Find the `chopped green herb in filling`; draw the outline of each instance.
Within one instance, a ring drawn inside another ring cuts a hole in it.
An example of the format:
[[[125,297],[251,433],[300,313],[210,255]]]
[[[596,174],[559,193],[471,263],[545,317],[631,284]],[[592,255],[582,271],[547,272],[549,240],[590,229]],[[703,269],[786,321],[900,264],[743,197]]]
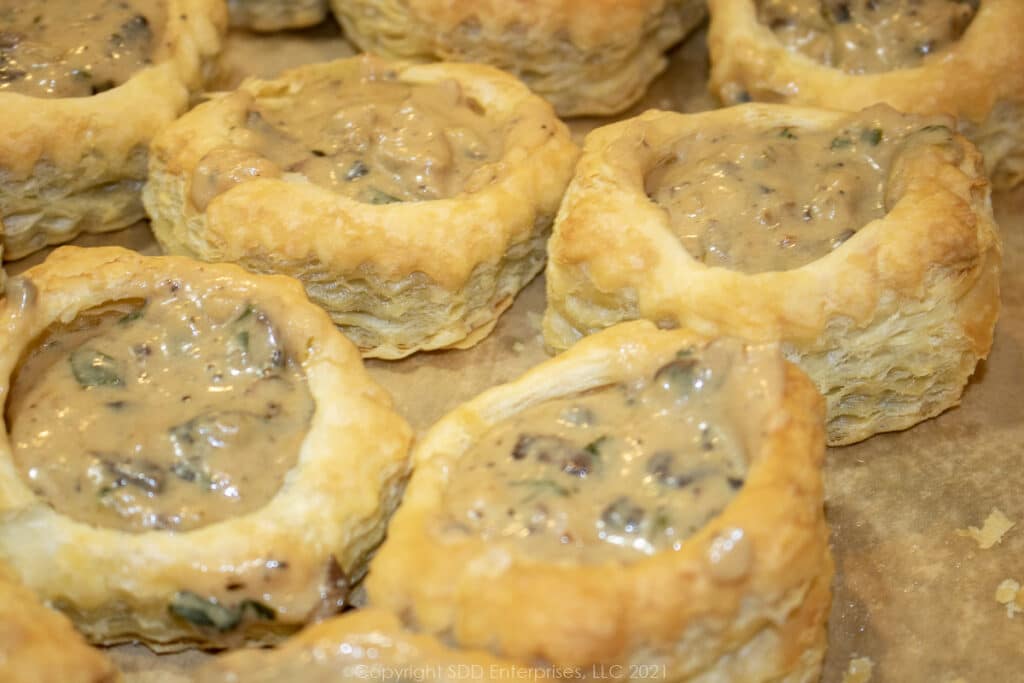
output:
[[[877,73],[919,65],[927,56],[945,50],[959,40],[970,24],[980,5],[980,0],[757,0],[759,21],[772,29],[777,37],[792,50],[800,52],[823,64],[852,73]]]
[[[745,392],[746,383],[759,386],[765,374],[751,375],[753,364],[737,356],[736,343],[724,342],[700,353],[688,347],[642,382],[616,385],[535,405],[492,428],[452,466],[444,497],[443,534],[478,534],[489,540],[516,540],[540,555],[577,557],[585,561],[626,559],[680,547],[684,540],[721,512],[745,482],[748,460],[736,415],[758,410],[758,399]]]
[[[502,154],[501,133],[495,122],[487,117],[484,108],[455,81],[415,85],[399,81],[394,71],[374,69],[370,61],[365,73],[341,84],[337,78],[326,78],[304,83],[291,102],[256,100],[247,118],[249,129],[255,134],[256,152],[286,172],[301,174],[313,182],[363,203],[379,205],[439,199],[456,195],[464,189],[475,171],[485,164],[499,160]]]
[[[177,593],[168,607],[171,614],[200,628],[209,628],[222,632],[234,630],[247,618],[268,621],[274,621],[277,615],[273,609],[257,601],[246,599],[233,606],[226,606],[213,599],[206,599],[192,592],[183,591]]]
[[[131,531],[155,529],[186,530],[252,511],[266,503],[278,490],[288,469],[293,466],[312,415],[312,402],[301,367],[291,359],[275,325],[259,307],[210,294],[196,300],[173,286],[168,293],[143,302],[119,302],[85,312],[70,324],[52,327],[23,361],[14,380],[7,410],[15,461],[24,480],[57,510],[83,522]]]
[[[27,0],[0,0],[0,92],[12,92],[42,98],[85,97],[102,93],[128,81],[134,73],[151,64],[154,50],[159,43],[166,8],[164,0],[47,0],[43,2],[31,2]]]
[[[646,176],[647,195],[667,212],[670,224],[691,256],[702,263],[748,273],[789,270],[809,264],[845,244],[861,228],[886,214],[886,188],[895,157],[915,135],[932,127],[928,119],[901,114],[883,105],[850,116],[844,123],[832,129],[795,125],[763,130],[748,128],[708,131],[684,139]]]

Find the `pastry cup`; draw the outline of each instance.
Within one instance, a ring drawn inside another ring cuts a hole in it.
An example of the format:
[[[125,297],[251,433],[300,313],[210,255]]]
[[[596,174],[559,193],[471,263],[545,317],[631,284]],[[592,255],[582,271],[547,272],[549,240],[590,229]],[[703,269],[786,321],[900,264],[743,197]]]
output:
[[[396,612],[410,628],[441,635],[460,648],[482,648],[514,660],[592,671],[634,671],[635,666],[654,665],[664,680],[816,681],[823,655],[832,570],[822,498],[823,410],[821,398],[802,372],[785,362],[777,351],[763,367],[777,381],[778,393],[767,392],[762,411],[746,425],[748,468],[746,482],[725,509],[676,550],[581,565],[568,557],[548,561],[527,554],[514,538],[485,542],[476,536],[442,537],[438,531],[445,484],[454,463],[493,425],[537,403],[651,375],[684,348],[704,342],[686,331],[659,331],[648,321],[637,321],[597,334],[511,383],[490,390],[452,412],[431,428],[414,451],[415,473],[367,579],[368,604]],[[724,538],[744,538],[729,551],[718,554]]]
[[[17,583],[9,571],[0,565],[0,666],[0,680],[13,682],[52,683],[115,683],[121,679],[116,667],[99,652],[86,644],[65,616],[38,603],[31,591]]]
[[[260,32],[267,32],[308,27],[321,23],[328,14],[327,0],[228,0],[228,7],[232,26]]]
[[[165,251],[212,261],[234,261],[252,271],[288,274],[302,280],[312,301],[321,304],[366,357],[399,358],[421,349],[468,348],[486,337],[518,291],[543,268],[546,238],[579,151],[548,105],[511,76],[490,68],[469,64],[393,65],[401,82],[415,83],[458,82],[504,129],[502,160],[476,169],[467,189],[446,199],[378,205],[359,202],[312,183],[299,173],[257,178],[238,184],[212,199],[203,211],[196,207],[191,195],[195,172],[207,152],[220,148],[248,148],[244,121],[248,104],[263,98],[299,97],[304,82],[330,77],[340,80],[357,77],[365,58],[354,58],[296,68],[273,81],[248,80],[239,90],[198,107],[159,135],[152,148],[150,179],[143,193],[155,236]]]
[[[667,213],[645,195],[644,177],[667,153],[672,144],[705,127],[748,126],[768,130],[791,125],[814,128],[838,126],[849,114],[777,105],[753,104],[693,115],[654,111],[592,132],[556,223],[547,273],[548,306],[543,323],[546,343],[556,349],[566,348],[582,336],[627,319],[646,318],[663,327],[683,326],[708,335],[731,335],[758,342],[780,341],[788,358],[805,369],[827,400],[829,445],[849,444],[877,433],[907,428],[958,404],[967,380],[990,349],[999,306],[1001,248],[979,153],[963,138],[950,131],[945,144],[922,145],[895,158],[887,183],[888,214],[867,224],[839,248],[805,266],[791,270],[750,274],[704,265],[692,257],[672,231]]]
[[[185,532],[149,531],[133,533],[85,524],[60,514],[36,495],[16,471],[6,430],[0,442],[0,556],[41,599],[65,612],[93,643],[108,644],[138,640],[161,652],[194,645],[210,647],[273,642],[343,601],[350,586],[361,577],[369,554],[383,537],[387,519],[397,503],[407,471],[407,449],[411,438],[409,426],[392,410],[389,396],[369,379],[354,348],[334,328],[325,314],[307,301],[300,286],[289,278],[256,276],[230,265],[209,265],[175,257],[146,257],[118,248],[65,248],[12,281],[1,315],[4,343],[0,345],[0,389],[7,394],[10,378],[24,350],[53,322],[70,322],[80,312],[113,300],[138,299],[171,287],[200,294],[215,292],[256,302],[274,322],[291,355],[303,368],[316,409],[294,466],[273,498],[254,512]],[[190,619],[181,615],[199,610],[241,619]]]
[[[332,0],[333,11],[343,26],[347,38],[366,51],[397,58],[462,61],[490,64],[516,75],[552,103],[560,116],[603,115],[621,112],[641,98],[650,82],[668,65],[664,52],[696,28],[707,14],[703,0],[636,0],[625,3],[611,0],[583,3],[570,0],[537,0],[527,3],[422,0]]]
[[[803,54],[788,50],[769,28],[758,21],[755,0],[709,0],[711,19],[708,37],[711,59],[710,90],[727,104],[752,100],[855,111],[882,101],[901,111],[925,114],[946,113],[958,117],[962,132],[972,139],[984,155],[988,171],[996,188],[1008,188],[1024,180],[1024,42],[1018,39],[1024,32],[1024,5],[1017,0],[983,0],[972,22],[956,44],[924,57],[920,66],[881,73],[852,74],[824,65]]]
[[[219,0],[167,0],[163,41],[154,48],[153,65],[139,71],[119,87],[89,97],[44,99],[11,92],[0,93],[0,117],[5,123],[0,142],[0,214],[6,226],[4,258],[17,259],[50,245],[69,241],[81,233],[98,233],[122,228],[144,218],[140,192],[147,175],[147,148],[155,132],[175,119],[188,108],[190,93],[198,90],[221,47],[221,38],[227,22],[225,7]]]
[[[480,651],[466,651],[449,648],[433,637],[409,632],[403,628],[397,616],[385,611],[367,608],[330,619],[309,627],[274,650],[244,650],[220,656],[196,672],[195,683],[224,683],[242,681],[249,683],[278,683],[282,681],[323,681],[390,680],[404,670],[417,681],[489,680],[514,680],[513,673],[529,671],[525,665],[519,666]]]

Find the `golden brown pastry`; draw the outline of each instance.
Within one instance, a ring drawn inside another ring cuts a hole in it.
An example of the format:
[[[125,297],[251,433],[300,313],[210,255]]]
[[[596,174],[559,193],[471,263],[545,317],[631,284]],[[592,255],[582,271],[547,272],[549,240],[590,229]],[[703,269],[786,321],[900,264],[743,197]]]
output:
[[[1024,180],[1024,40],[1024,3],[1014,0],[761,0],[709,0],[711,19],[708,38],[712,64],[710,89],[728,104],[752,100],[815,106],[853,111],[883,101],[902,111],[925,114],[944,113],[959,117],[961,131],[978,144],[996,188],[1009,187]]]
[[[414,630],[442,635],[458,648],[482,648],[514,660],[593,671],[631,671],[648,665],[669,681],[816,681],[823,657],[832,568],[822,502],[823,404],[813,385],[772,346],[748,346],[736,340],[704,341],[685,331],[659,331],[648,321],[636,321],[596,334],[509,384],[492,389],[454,411],[430,429],[414,452],[415,473],[367,579],[368,604],[395,612]]]
[[[302,280],[311,299],[325,308],[366,357],[399,358],[421,349],[471,346],[487,335],[518,291],[542,269],[550,227],[579,151],[548,105],[512,77],[487,67],[464,64],[411,65],[364,57],[300,67],[273,81],[249,80],[238,90],[200,106],[167,129],[154,143],[145,200],[155,234],[164,250],[212,261],[234,261],[253,271],[283,273]]]
[[[16,582],[12,573],[0,564],[0,680],[11,683],[115,683],[121,679],[114,665],[101,654],[87,645],[64,616],[39,604],[32,592]]]
[[[11,281],[0,315],[0,387],[6,397],[5,437],[0,444],[0,556],[39,597],[66,613],[91,641],[103,645],[139,639],[157,651],[270,642],[344,605],[398,500],[407,471],[408,425],[392,411],[389,396],[366,376],[357,353],[292,279],[251,275],[236,266],[204,264],[177,257],[147,257],[119,248],[65,248]]]
[[[515,680],[515,674],[526,674],[531,671],[526,665],[517,665],[479,651],[463,651],[447,647],[434,637],[416,634],[404,629],[398,617],[386,611],[369,608],[354,611],[309,627],[274,650],[244,650],[220,656],[199,670],[194,683],[281,683],[285,681],[300,681],[304,683],[337,683],[373,680],[393,680],[404,675],[408,680],[442,682],[462,680]]]
[[[343,26],[347,38],[366,51],[397,58],[478,62],[493,65],[515,75],[552,103],[560,116],[615,114],[640,99],[650,83],[666,66],[665,51],[699,25],[706,15],[704,0],[589,0],[535,0],[527,3],[498,0],[332,0],[333,11]]]
[[[144,217],[139,193],[146,176],[147,147],[154,133],[181,114],[188,106],[190,93],[198,90],[220,48],[227,17],[222,0],[53,0],[39,1],[5,0],[0,6],[0,116],[5,130],[0,139],[0,215],[6,226],[4,258],[17,259],[48,245],[65,242],[84,232],[102,232],[124,227]]]
[[[232,26],[263,32],[301,28],[316,25],[323,21],[328,13],[327,0],[228,0],[228,7]]]
[[[780,341],[787,356],[809,374],[828,401],[828,441],[832,446],[858,441],[875,433],[907,428],[956,404],[978,361],[988,355],[998,311],[1001,250],[979,154],[944,118],[903,115],[883,105],[853,114],[781,106],[753,104],[695,115],[653,112],[594,131],[588,138],[550,243],[544,335],[550,347],[565,348],[582,336],[624,320],[647,318],[662,327],[682,326],[710,335],[732,335],[756,341]]]

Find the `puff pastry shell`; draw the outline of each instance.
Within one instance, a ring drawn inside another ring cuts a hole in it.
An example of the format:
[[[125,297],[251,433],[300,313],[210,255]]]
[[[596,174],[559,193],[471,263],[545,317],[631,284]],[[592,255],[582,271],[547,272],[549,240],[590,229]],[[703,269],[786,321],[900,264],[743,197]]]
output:
[[[255,272],[285,273],[302,280],[311,299],[325,308],[366,357],[399,358],[421,349],[472,346],[487,335],[517,292],[543,268],[546,239],[578,153],[565,126],[554,116],[549,106],[512,77],[489,67],[468,64],[394,65],[400,82],[433,83],[452,78],[485,107],[488,116],[502,122],[504,134],[502,160],[476,170],[476,174],[490,173],[489,182],[445,199],[378,205],[359,202],[312,183],[299,174],[251,179],[217,195],[202,212],[191,201],[194,171],[210,149],[247,146],[242,123],[249,103],[262,98],[299,97],[304,82],[331,77],[343,81],[360,73],[362,57],[296,68],[273,81],[248,80],[239,90],[194,109],[159,136],[152,147],[150,175],[144,194],[154,233],[165,251],[216,261],[234,261]]]
[[[534,0],[530,2],[509,2],[502,0],[331,0],[334,11],[348,38],[365,51],[402,58],[479,62],[496,66],[523,79],[533,90],[549,100],[561,116],[617,113],[639,100],[652,80],[668,65],[664,52],[695,28],[707,14],[703,0]]]
[[[0,565],[0,680],[16,683],[114,683],[121,680],[116,668],[99,652],[89,647],[63,615],[40,604],[30,590],[17,583],[10,571]]]
[[[664,551],[626,563],[617,561],[581,565],[567,559],[549,563],[525,554],[515,541],[485,542],[475,536],[442,539],[436,532],[448,470],[491,426],[539,402],[653,374],[683,347],[702,342],[683,331],[659,331],[648,321],[636,321],[596,334],[513,382],[488,391],[443,418],[427,433],[413,454],[416,471],[367,580],[368,604],[398,612],[406,623],[422,631],[443,634],[460,647],[481,648],[515,659],[592,671],[594,665],[659,664],[667,681],[816,681],[823,655],[832,570],[822,499],[823,409],[821,398],[803,373],[776,355],[781,391],[766,411],[769,416],[748,448],[749,465],[746,482],[726,508],[675,551]],[[722,573],[710,550],[722,532],[740,528],[751,543],[750,561]]]
[[[142,69],[120,86],[90,97],[46,99],[9,92],[0,93],[0,120],[4,120],[4,135],[0,136],[0,214],[6,226],[4,258],[15,260],[46,246],[66,242],[81,233],[105,232],[129,225],[145,217],[139,194],[147,172],[147,147],[154,134],[186,110],[191,92],[198,90],[220,48],[227,19],[224,3],[219,0],[167,0],[166,19],[162,43],[156,47],[152,66]]]
[[[224,683],[242,681],[249,683],[278,683],[284,681],[301,681],[305,683],[325,683],[367,680],[386,680],[406,671],[408,678],[421,681],[497,680],[503,672],[510,674],[528,669],[479,651],[456,650],[445,646],[437,639],[405,630],[397,616],[385,611],[366,608],[313,625],[274,650],[242,651],[220,656],[197,672],[195,683]]]
[[[328,13],[327,0],[228,0],[228,7],[232,26],[251,29],[255,31],[266,32],[306,27],[315,25],[323,21]]]
[[[406,473],[410,428],[391,408],[390,399],[365,373],[356,350],[339,334],[322,311],[308,302],[299,284],[287,278],[250,275],[236,266],[203,264],[177,257],[145,257],[117,247],[86,249],[64,247],[11,283],[4,308],[0,310],[0,393],[7,393],[11,375],[24,348],[54,321],[71,321],[78,312],[112,300],[143,297],[176,283],[183,291],[222,292],[256,301],[269,316],[305,372],[316,409],[296,462],[276,496],[255,512],[182,533],[151,531],[135,534],[83,524],[59,514],[31,491],[15,469],[6,432],[0,440],[0,556],[40,598],[64,611],[92,642],[107,644],[139,639],[157,650],[172,650],[192,644],[221,647],[246,642],[271,643],[344,597],[346,576],[352,582],[362,575],[367,556],[383,537],[386,521],[398,500]],[[170,606],[182,592],[232,608],[253,599],[273,612],[220,630],[199,626],[172,613]]]
[[[709,0],[711,19],[708,38],[711,60],[710,89],[729,105],[749,99],[855,111],[882,101],[901,111],[925,114],[944,113],[958,116],[962,131],[975,142],[984,155],[988,171],[996,187],[1010,187],[1024,180],[1024,40],[1024,4],[1016,0],[983,0],[972,22],[955,45],[926,56],[920,66],[881,73],[853,74],[823,65],[801,53],[788,50],[770,28],[758,22],[756,0]]]
[[[623,320],[646,318],[664,327],[684,326],[704,334],[736,336],[755,341],[780,341],[788,358],[803,367],[827,399],[829,445],[849,444],[880,432],[907,428],[956,404],[978,361],[988,355],[999,307],[1000,242],[979,154],[966,139],[950,131],[946,144],[924,145],[897,157],[888,179],[889,213],[863,227],[840,248],[798,269],[750,274],[701,264],[687,252],[670,228],[668,214],[645,195],[644,178],[674,143],[702,127],[751,126],[769,130],[791,125],[810,127],[837,127],[847,114],[779,105],[752,104],[694,115],[654,111],[592,132],[555,226],[547,275],[548,306],[544,320],[545,341],[553,348],[566,348],[580,337]]]

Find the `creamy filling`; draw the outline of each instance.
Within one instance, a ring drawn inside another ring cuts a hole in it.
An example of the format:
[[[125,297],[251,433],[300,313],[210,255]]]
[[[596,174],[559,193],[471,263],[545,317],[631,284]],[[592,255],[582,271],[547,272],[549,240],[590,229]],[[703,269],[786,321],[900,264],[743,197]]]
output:
[[[886,192],[891,166],[914,135],[935,128],[931,121],[903,114],[881,104],[853,115],[833,129],[810,128],[796,124],[765,129],[749,127],[704,129],[678,142],[672,152],[647,175],[645,183],[648,196],[668,212],[671,227],[691,255],[703,263],[748,273],[787,270],[803,266],[839,247],[870,221],[884,217],[888,209]]]
[[[94,95],[125,83],[133,74],[150,64],[164,21],[166,9],[164,0],[0,0],[0,92],[15,92],[36,97],[83,97]]]
[[[142,301],[117,302],[84,312],[69,324],[52,326],[25,356],[14,379],[6,410],[14,460],[23,480],[58,512],[88,524],[135,532],[153,529],[185,531],[256,510],[278,492],[286,472],[295,464],[314,409],[303,371],[289,354],[277,330],[258,306],[212,294],[196,296],[173,284],[161,294]]]
[[[479,536],[486,540],[511,540],[522,544],[532,555],[549,559],[571,557],[586,562],[629,559],[681,547],[683,542],[721,512],[744,484],[748,465],[750,428],[739,415],[757,415],[778,386],[778,357],[765,351],[745,349],[735,342],[722,340],[699,352],[686,347],[651,377],[545,402],[528,408],[491,428],[452,466],[444,498],[439,532],[450,537]]]
[[[771,28],[787,47],[800,52],[825,65],[851,73],[878,73],[918,65],[925,56],[941,50],[956,42],[968,27],[978,9],[980,0],[759,0],[758,13],[761,23]]]
[[[193,178],[192,198],[197,207],[205,207],[213,197],[252,177],[274,177],[295,172],[330,190],[365,203],[375,204],[442,199],[462,192],[477,169],[500,159],[502,152],[500,126],[486,117],[484,108],[453,79],[431,84],[412,84],[399,81],[396,73],[368,60],[360,77],[349,82],[326,78],[306,83],[299,90],[279,99],[261,98],[255,101],[246,115],[249,142],[244,149],[233,147],[215,149],[203,158]]]

